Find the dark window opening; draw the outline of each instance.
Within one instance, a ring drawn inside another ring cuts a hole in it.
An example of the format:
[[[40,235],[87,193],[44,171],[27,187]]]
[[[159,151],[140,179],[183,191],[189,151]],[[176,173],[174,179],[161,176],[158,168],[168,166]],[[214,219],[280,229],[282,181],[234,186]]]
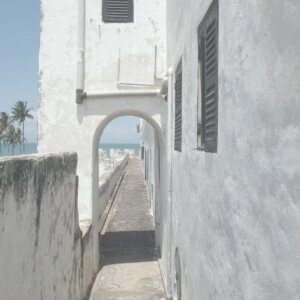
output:
[[[145,150],[143,145],[141,148],[141,159],[144,160],[144,154]]]
[[[198,113],[198,125],[197,129],[198,133],[198,148],[207,152],[217,152],[218,132],[218,1],[214,0],[199,27],[198,33],[199,55],[199,62],[201,82],[201,103],[197,103],[201,109],[201,114]]]
[[[175,78],[175,138],[174,149],[179,152],[181,152],[182,148],[182,65],[181,61],[179,65],[177,68]]]

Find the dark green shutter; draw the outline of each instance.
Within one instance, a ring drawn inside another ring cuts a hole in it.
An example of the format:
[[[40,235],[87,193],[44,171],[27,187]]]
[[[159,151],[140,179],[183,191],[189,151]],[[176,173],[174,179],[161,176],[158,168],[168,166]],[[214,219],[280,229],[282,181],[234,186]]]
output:
[[[199,58],[201,63],[202,93],[202,116],[201,125],[202,123],[201,134],[202,146],[206,152],[217,152],[218,124],[218,1],[214,1],[199,27]]]
[[[112,23],[126,23],[133,22],[133,0],[102,0],[102,14],[103,22]]]
[[[181,152],[182,148],[182,67],[181,63],[180,63],[176,71],[175,80],[175,140],[174,149],[177,151]]]

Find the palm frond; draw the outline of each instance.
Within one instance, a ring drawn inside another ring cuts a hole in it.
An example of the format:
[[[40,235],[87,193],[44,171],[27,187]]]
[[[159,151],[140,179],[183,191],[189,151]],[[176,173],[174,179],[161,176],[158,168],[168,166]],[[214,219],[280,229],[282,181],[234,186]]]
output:
[[[26,118],[33,119],[35,118],[30,114],[28,114],[30,113],[26,114]]]

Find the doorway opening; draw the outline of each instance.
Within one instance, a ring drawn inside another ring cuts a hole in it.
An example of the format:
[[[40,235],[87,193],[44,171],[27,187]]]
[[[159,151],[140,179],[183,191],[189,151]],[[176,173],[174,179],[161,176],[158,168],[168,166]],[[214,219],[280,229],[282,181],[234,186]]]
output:
[[[160,179],[162,176],[160,167],[163,148],[163,139],[161,129],[156,121],[142,112],[122,112],[106,117],[99,125],[94,136],[93,151],[93,214],[96,209],[101,214],[106,208],[108,203],[99,203],[98,191],[99,185],[99,180],[103,174],[100,165],[103,158],[122,164],[125,160],[124,172],[114,191],[113,197],[107,217],[99,233],[99,248],[101,268],[91,296],[110,293],[108,286],[115,283],[118,287],[122,286],[122,282],[127,282],[124,288],[128,286],[127,277],[131,277],[131,282],[152,282],[156,289],[146,291],[148,287],[141,285],[138,292],[159,295],[163,298],[164,290],[157,261],[160,250],[160,212],[161,202],[163,198]],[[129,131],[133,134],[134,130],[137,136],[124,139]],[[112,139],[113,135],[118,136],[119,140]],[[132,118],[121,118],[128,115]],[[133,128],[127,128],[128,123]],[[92,221],[97,224],[97,218]],[[115,272],[119,274],[116,279]]]
[[[164,154],[164,149],[163,134],[158,122],[148,115],[142,112],[130,110],[131,111],[121,111],[109,115],[101,121],[95,132],[93,140],[93,147],[92,151],[93,155],[92,164],[92,198],[93,224],[94,228],[99,228],[99,217],[105,209],[107,203],[99,201],[99,174],[100,176],[99,167],[99,144],[103,143],[108,137],[105,133],[105,129],[112,130],[112,128],[108,125],[114,120],[116,120],[121,117],[128,116],[139,118],[144,121],[134,125],[134,127],[139,124],[139,131],[144,128],[141,126],[145,123],[145,129],[147,123],[147,128],[151,127],[155,141],[156,151],[156,156],[153,160],[155,167],[153,167],[153,181],[146,180],[148,187],[148,193],[152,194],[153,201],[151,206],[154,207],[153,203],[161,203],[165,192],[162,187],[165,186],[161,179],[167,177],[162,175],[163,168],[161,168],[162,162],[162,158]],[[158,204],[152,214],[155,215],[155,222],[158,226],[160,224],[159,217],[159,208]],[[159,246],[160,233],[158,228],[156,228],[156,242]],[[140,140],[140,144],[143,148],[143,152],[148,150],[145,147],[147,144]],[[143,160],[142,163],[149,165],[149,156],[147,161]],[[145,138],[139,132],[140,137]],[[139,160],[142,156],[140,152]],[[153,193],[155,187],[155,196]],[[149,144],[153,144],[150,140]]]

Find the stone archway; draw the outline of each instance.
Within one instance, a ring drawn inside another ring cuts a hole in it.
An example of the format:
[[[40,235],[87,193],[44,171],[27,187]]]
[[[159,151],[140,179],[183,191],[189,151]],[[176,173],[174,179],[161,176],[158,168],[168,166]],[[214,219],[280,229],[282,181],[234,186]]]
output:
[[[99,253],[98,249],[99,241],[98,231],[99,227],[99,215],[101,215],[103,211],[101,211],[100,205],[98,196],[99,180],[99,151],[98,153],[100,139],[107,125],[113,120],[119,117],[126,116],[133,116],[141,118],[148,122],[154,129],[158,142],[159,150],[161,154],[160,158],[162,161],[165,147],[164,142],[164,137],[163,132],[159,123],[151,116],[145,113],[138,110],[122,110],[114,112],[108,115],[101,121],[96,129],[93,137],[92,150],[92,216],[94,237],[93,239],[95,244],[94,247],[94,254],[95,262],[99,262]],[[160,190],[160,195],[164,194],[163,193],[163,189]],[[94,265],[98,265],[97,263]]]

